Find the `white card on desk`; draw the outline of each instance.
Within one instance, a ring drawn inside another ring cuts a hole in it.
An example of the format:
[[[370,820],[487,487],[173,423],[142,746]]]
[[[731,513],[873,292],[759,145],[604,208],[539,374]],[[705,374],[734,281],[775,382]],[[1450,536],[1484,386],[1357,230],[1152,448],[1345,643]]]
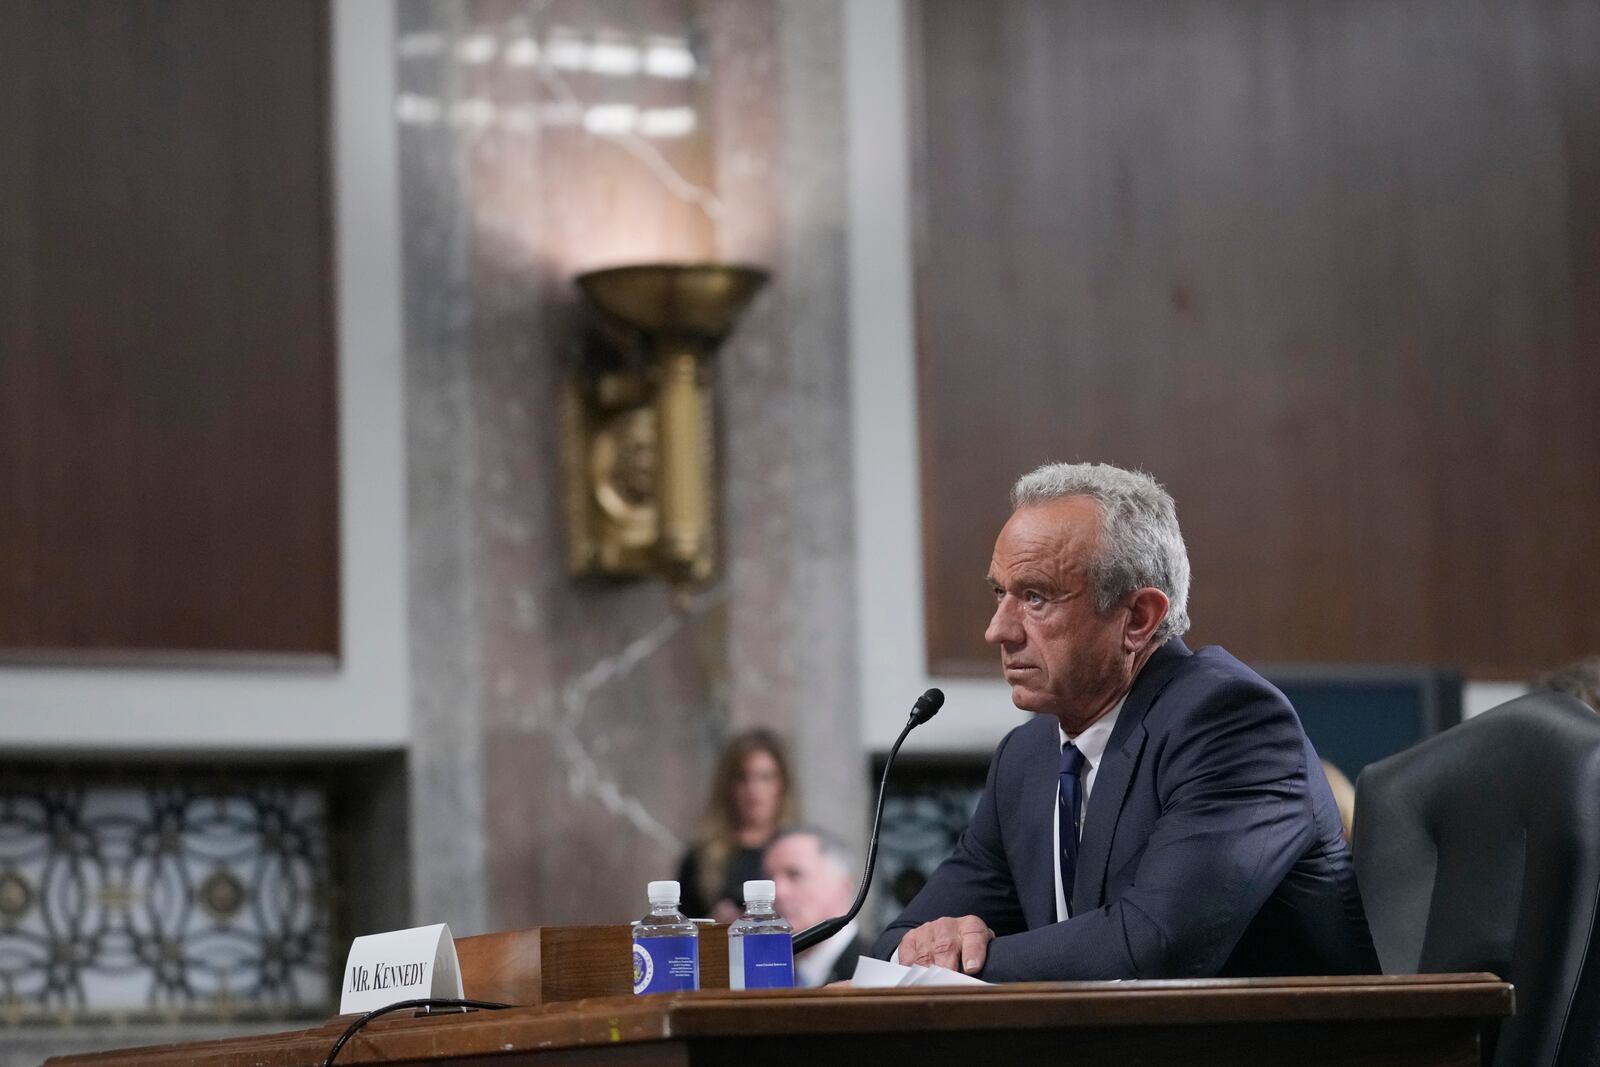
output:
[[[405,1000],[428,998],[462,998],[463,989],[458,960],[452,937],[446,924],[429,926],[358,937],[352,943],[345,971],[340,1007],[340,1014],[366,1012]]]

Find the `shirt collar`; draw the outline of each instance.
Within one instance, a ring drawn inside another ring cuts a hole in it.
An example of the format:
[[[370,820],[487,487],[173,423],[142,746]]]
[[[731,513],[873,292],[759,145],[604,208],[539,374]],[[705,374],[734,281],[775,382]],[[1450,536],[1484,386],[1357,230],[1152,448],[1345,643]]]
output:
[[[806,952],[795,960],[796,977],[800,980],[799,984],[805,987],[818,987],[824,984],[836,961],[853,944],[859,931],[859,921],[854,919],[834,935]]]
[[[1063,746],[1070,741],[1080,751],[1091,768],[1097,767],[1108,743],[1118,717],[1126,700],[1125,695],[1112,709],[1074,737],[1069,736],[1064,729],[1057,727]]]

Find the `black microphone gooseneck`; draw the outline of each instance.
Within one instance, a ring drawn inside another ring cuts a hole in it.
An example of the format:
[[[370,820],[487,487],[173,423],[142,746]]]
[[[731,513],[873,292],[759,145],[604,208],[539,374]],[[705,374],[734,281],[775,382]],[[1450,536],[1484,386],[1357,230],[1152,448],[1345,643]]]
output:
[[[896,755],[911,730],[932,718],[944,703],[944,694],[938,688],[929,688],[915,703],[905,726],[889,752],[881,780],[864,873],[854,902],[846,915],[825,920],[793,936],[793,951],[798,953],[831,937],[853,920],[863,906],[870,887],[875,865],[885,792],[890,770]]]

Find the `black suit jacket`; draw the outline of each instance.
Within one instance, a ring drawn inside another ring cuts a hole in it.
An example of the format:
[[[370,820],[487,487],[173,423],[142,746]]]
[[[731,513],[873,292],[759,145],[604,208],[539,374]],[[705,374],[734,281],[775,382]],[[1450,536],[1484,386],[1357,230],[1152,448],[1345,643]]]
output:
[[[1147,661],[1127,696],[1091,786],[1066,922],[1055,920],[1053,828],[1059,757],[1058,719],[1043,714],[1009,732],[996,750],[979,806],[953,853],[874,946],[874,955],[889,959],[907,930],[939,917],[977,914],[996,932],[981,977],[994,981],[1361,973],[1379,972],[1336,807],[1315,753],[1286,697],[1219,647],[1192,652],[1173,638]]]
[[[826,979],[827,983],[848,980],[853,977],[859,956],[869,953],[871,947],[864,937],[858,936],[835,961]]]

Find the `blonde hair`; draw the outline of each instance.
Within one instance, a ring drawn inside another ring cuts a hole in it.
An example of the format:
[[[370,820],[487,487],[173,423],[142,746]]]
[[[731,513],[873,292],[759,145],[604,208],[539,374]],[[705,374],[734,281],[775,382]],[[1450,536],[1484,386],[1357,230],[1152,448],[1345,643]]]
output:
[[[705,812],[700,822],[697,848],[699,892],[706,902],[716,901],[721,895],[730,860],[737,846],[738,820],[734,796],[735,787],[750,756],[763,751],[773,759],[779,771],[782,792],[776,828],[794,822],[796,802],[783,742],[772,730],[757,728],[735,735],[724,747],[714,770]]]

